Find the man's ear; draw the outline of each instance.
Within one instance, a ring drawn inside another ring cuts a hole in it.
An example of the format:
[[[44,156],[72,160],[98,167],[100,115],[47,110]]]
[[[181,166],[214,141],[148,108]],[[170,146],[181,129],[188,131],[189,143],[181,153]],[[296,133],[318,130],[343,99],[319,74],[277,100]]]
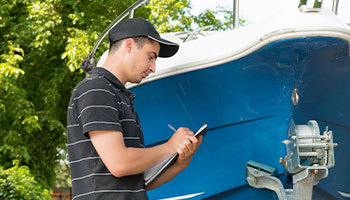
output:
[[[125,43],[125,47],[128,53],[130,53],[132,48],[134,44],[134,40],[131,38],[127,38],[129,39],[126,39]]]

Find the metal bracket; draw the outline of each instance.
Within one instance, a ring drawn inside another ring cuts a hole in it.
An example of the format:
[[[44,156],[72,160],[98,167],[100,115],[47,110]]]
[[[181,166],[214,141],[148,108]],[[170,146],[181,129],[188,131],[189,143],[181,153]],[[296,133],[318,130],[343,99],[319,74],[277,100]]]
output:
[[[328,176],[328,168],[323,166],[311,166],[293,176],[293,191],[290,195],[291,199],[302,200],[311,200],[312,198],[313,186],[318,183],[318,181]]]
[[[208,29],[209,29],[213,27],[213,25],[207,25],[209,26],[202,27],[192,31],[188,31],[182,32],[175,34],[178,38],[183,40],[183,42],[191,41],[192,40],[197,39],[197,35],[199,35],[206,36],[200,32]],[[186,36],[183,38],[182,38],[183,36],[182,35]]]
[[[283,186],[281,182],[278,178],[271,176],[270,174],[260,170],[254,168],[249,166],[247,166],[246,171],[246,179],[249,185],[255,188],[265,188],[274,191],[277,195],[279,199],[287,200],[287,197]]]
[[[303,6],[299,7],[300,12],[303,13],[317,13],[321,11],[321,8],[309,8],[305,5],[301,5]]]
[[[328,168],[321,166],[311,166],[301,171],[293,176],[293,189],[285,189],[281,181],[277,178],[272,176],[268,173],[253,167],[247,166],[246,169],[246,179],[249,185],[255,188],[263,188],[271,190],[275,192],[279,200],[312,200],[312,193],[314,184],[320,180],[328,176]]]

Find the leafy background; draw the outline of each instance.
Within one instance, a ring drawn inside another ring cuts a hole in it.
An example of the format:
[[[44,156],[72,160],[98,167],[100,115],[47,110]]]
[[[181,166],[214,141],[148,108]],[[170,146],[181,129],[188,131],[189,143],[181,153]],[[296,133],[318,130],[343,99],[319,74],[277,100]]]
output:
[[[26,169],[23,173],[34,177],[33,181],[42,187],[50,190],[54,187],[65,187],[70,186],[66,146],[66,110],[73,87],[86,76],[79,67],[80,63],[90,52],[100,33],[121,13],[136,1],[128,0],[0,0],[0,152],[0,166],[2,170],[7,169],[6,173],[15,173],[17,169]],[[206,10],[196,16],[190,13],[191,0],[149,0],[146,4],[137,9],[134,17],[141,17],[147,19],[153,23],[159,32],[184,31],[190,31],[197,27],[213,25],[212,30],[228,30],[232,25],[232,10],[219,7],[214,10]],[[97,57],[109,46],[106,38],[96,53]],[[224,15],[223,19],[215,18],[220,13]],[[0,188],[0,193],[5,188]]]

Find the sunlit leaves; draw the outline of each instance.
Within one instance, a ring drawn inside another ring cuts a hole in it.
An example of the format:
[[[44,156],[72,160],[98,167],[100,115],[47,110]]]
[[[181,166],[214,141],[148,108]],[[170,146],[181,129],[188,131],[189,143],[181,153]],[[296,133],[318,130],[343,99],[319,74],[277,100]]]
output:
[[[33,41],[33,46],[37,48],[49,44],[50,41],[49,38],[52,34],[52,30],[54,27],[62,22],[61,18],[55,11],[53,5],[53,0],[47,0],[45,1],[35,1],[31,2],[27,7],[28,11],[27,21],[28,20],[31,22],[29,27],[33,30],[32,34],[35,35],[35,39]]]
[[[228,9],[219,6],[213,9],[206,9],[196,16],[191,14],[191,0],[165,0],[161,1],[155,0],[150,0],[147,7],[151,12],[149,16],[149,20],[156,26],[157,31],[162,33],[167,32],[175,32],[190,31],[207,26],[212,25],[212,28],[209,30],[227,30],[232,29],[233,18],[233,14],[232,9]],[[240,19],[240,24],[244,26],[244,21]]]
[[[14,76],[13,78],[17,79],[19,75],[24,74],[24,72],[23,70],[19,68],[18,62],[23,60],[24,51],[18,45],[14,45],[11,41],[8,41],[8,46],[9,50],[8,53],[3,54],[2,53],[0,57],[2,61],[1,60],[0,67],[0,83],[1,81],[1,75],[8,77],[10,77]]]
[[[67,65],[72,72],[79,69],[80,64],[89,53],[91,53],[92,46],[90,41],[94,41],[96,40],[98,36],[96,33],[88,34],[85,31],[73,28],[69,28],[68,31],[70,35],[67,41],[67,44],[65,48],[66,51],[62,54],[62,59],[67,59]]]
[[[15,161],[13,167],[5,169],[0,165],[0,199],[13,200],[23,199],[28,200],[51,200],[50,194],[48,190],[42,188],[30,173],[30,171],[27,166],[20,166],[19,161]]]
[[[68,101],[70,90],[76,82],[75,75],[67,76],[69,72],[60,56],[64,49],[64,36],[65,32],[62,28],[61,14],[54,9],[59,1],[34,1],[30,0],[8,1],[1,0],[0,13],[5,22],[0,25],[0,40],[7,41],[0,49],[0,163],[5,167],[10,167],[13,159],[17,159],[21,164],[28,165],[31,169],[32,173],[44,187],[52,187],[55,177],[53,169],[59,158],[55,149],[65,144],[65,137],[63,133],[65,129],[65,105]],[[67,93],[61,97],[60,93]]]
[[[168,32],[176,32],[186,30],[190,30],[192,21],[189,10],[191,6],[189,0],[165,0],[161,1],[155,0],[150,0],[147,6],[147,8],[151,10],[151,12],[148,19],[155,25],[157,30],[161,33]]]

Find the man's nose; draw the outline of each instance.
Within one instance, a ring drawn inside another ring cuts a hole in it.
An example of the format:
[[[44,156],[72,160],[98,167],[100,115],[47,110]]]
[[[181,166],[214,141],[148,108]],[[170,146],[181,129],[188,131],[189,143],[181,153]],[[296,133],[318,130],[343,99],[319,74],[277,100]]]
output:
[[[156,70],[156,64],[157,63],[153,62],[150,64],[150,68],[149,69],[151,73],[154,73]]]

